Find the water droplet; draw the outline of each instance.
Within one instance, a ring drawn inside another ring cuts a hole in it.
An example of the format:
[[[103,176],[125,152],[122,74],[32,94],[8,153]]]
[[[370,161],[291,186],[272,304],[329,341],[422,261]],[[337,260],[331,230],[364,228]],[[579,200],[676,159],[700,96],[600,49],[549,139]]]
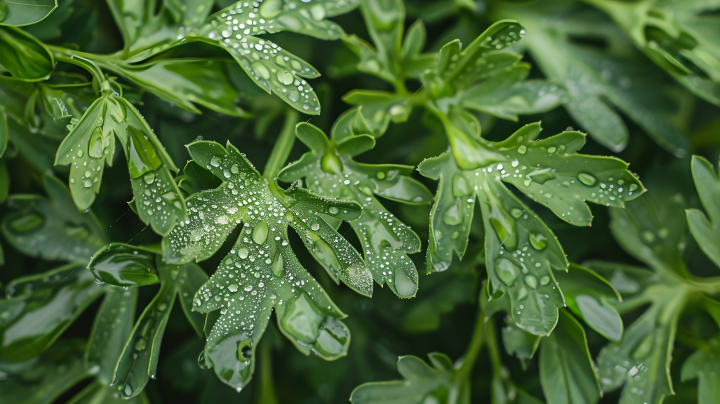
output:
[[[383,180],[381,179],[385,179],[386,175],[384,172],[380,171],[379,170],[376,174],[377,178]]]
[[[283,72],[278,72],[277,74],[277,78],[279,82],[285,85],[290,85],[293,83],[294,79],[293,75],[289,72],[285,71]]]
[[[550,281],[550,277],[548,276],[542,276],[540,280],[540,284],[544,286],[548,284]]]
[[[336,214],[340,211],[339,210],[337,207],[333,206],[330,206],[328,210],[330,214]]]
[[[263,244],[267,238],[268,232],[268,227],[266,221],[261,221],[254,227],[252,236],[253,240],[256,244]]]
[[[82,158],[84,154],[83,150],[78,150],[76,154],[77,154],[77,157]]]
[[[416,283],[406,274],[404,270],[400,269],[396,269],[394,279],[394,285],[398,295],[405,297],[409,297],[416,293],[417,287]]]
[[[646,230],[642,232],[642,238],[646,241],[644,242],[650,243],[654,242],[655,238],[655,236],[651,231],[647,230]]]
[[[508,284],[512,283],[516,279],[519,274],[519,268],[509,260],[504,258],[501,258],[495,261],[496,273],[497,275],[503,283]]]
[[[453,226],[460,224],[462,221],[460,215],[459,208],[456,203],[446,210],[442,218],[444,223],[448,225]]]
[[[217,167],[220,165],[221,161],[217,156],[213,156],[210,162],[210,163],[212,166]]]
[[[593,175],[586,173],[580,172],[577,176],[578,180],[582,183],[587,186],[592,186],[596,185],[597,181],[597,180]]]
[[[154,171],[148,171],[143,177],[144,180],[146,184],[151,184],[154,182],[156,175]]]
[[[234,284],[230,284],[228,287],[228,290],[232,293],[234,293],[238,291],[238,285]]]
[[[325,18],[326,14],[324,6],[320,4],[316,4],[316,5],[311,7],[309,10],[311,15],[314,20],[319,21]]]
[[[638,189],[638,185],[636,184],[631,184],[629,187],[629,191],[632,192]]]
[[[237,174],[239,171],[238,165],[237,164],[233,164],[231,168],[231,172],[234,174]]]
[[[137,351],[141,351],[145,349],[147,345],[147,342],[145,338],[140,338],[136,341],[135,346],[135,348]]]
[[[545,249],[547,246],[547,238],[542,234],[530,234],[529,236],[529,240],[533,248],[539,251]]]
[[[547,168],[543,169],[537,169],[532,172],[527,176],[539,184],[543,184],[548,181],[557,178],[554,172],[551,168]]]
[[[91,177],[91,172],[88,170],[86,170],[84,174],[85,177],[87,178]]]
[[[130,396],[132,395],[133,391],[132,387],[128,384],[126,384],[124,389],[123,392],[124,395],[129,397]]]
[[[471,190],[468,183],[466,178],[462,175],[458,174],[455,174],[452,185],[453,196],[459,197],[470,194]]]
[[[85,188],[89,188],[92,187],[92,182],[89,180],[85,180],[83,184]]]
[[[513,208],[511,211],[511,215],[515,218],[519,218],[522,216],[523,212],[523,211],[517,208]]]
[[[523,154],[525,154],[527,151],[527,147],[524,145],[522,145],[518,147],[518,153]]]
[[[536,289],[537,287],[537,282],[538,284],[537,278],[533,275],[527,275],[524,277],[524,281],[527,286],[533,289]]]
[[[239,257],[242,259],[244,259],[248,257],[249,253],[248,249],[246,248],[240,248],[238,252]]]
[[[507,250],[514,250],[517,246],[517,235],[515,231],[515,222],[509,218],[501,216],[500,218],[492,217],[490,218],[490,222],[500,241]]]
[[[320,225],[317,223],[313,223],[311,226],[311,230],[316,231],[318,231],[320,229]]]
[[[284,267],[284,261],[283,257],[281,253],[278,253],[277,257],[276,258],[273,262],[271,268],[272,271],[274,275],[278,277],[282,276]]]
[[[526,288],[525,287],[521,287],[518,292],[518,295],[516,299],[518,301],[520,301],[524,299],[528,296],[528,292]]]

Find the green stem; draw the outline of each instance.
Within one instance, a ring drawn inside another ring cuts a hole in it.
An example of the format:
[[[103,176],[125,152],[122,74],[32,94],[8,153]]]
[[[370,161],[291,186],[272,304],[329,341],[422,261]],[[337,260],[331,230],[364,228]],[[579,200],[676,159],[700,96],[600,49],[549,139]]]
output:
[[[483,340],[485,324],[485,302],[481,295],[480,299],[480,303],[470,343],[465,354],[460,368],[457,373],[457,377],[462,377],[471,373],[474,364],[483,344]]]
[[[261,343],[258,347],[260,351],[259,354],[259,366],[260,370],[259,379],[259,384],[260,384],[257,395],[257,403],[277,404],[278,402],[275,392],[272,374],[272,361],[269,341],[265,341],[265,343]]]
[[[487,323],[485,330],[485,337],[489,355],[491,360],[492,368],[494,376],[500,376],[502,373],[502,363],[501,361],[496,338],[496,333],[493,321],[490,319]]]
[[[289,155],[295,140],[295,129],[299,116],[298,112],[294,109],[288,109],[285,116],[285,121],[282,129],[264,169],[263,176],[268,179],[274,179],[284,165]]]

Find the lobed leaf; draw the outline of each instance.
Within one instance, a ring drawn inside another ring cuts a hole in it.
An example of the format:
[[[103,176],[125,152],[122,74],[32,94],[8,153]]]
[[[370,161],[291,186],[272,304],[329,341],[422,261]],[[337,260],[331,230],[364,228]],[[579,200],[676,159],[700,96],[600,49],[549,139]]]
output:
[[[720,232],[720,199],[720,180],[714,172],[712,164],[702,157],[697,156],[693,156],[692,163],[692,171],[696,189],[699,194],[704,207],[707,212],[707,216],[701,212],[695,209],[690,209],[686,210],[687,222],[691,232],[698,243],[707,256],[717,265],[720,266]]]
[[[323,132],[313,125],[302,123],[297,126],[297,137],[311,149],[299,161],[284,168],[279,175],[280,180],[291,182],[303,178],[311,191],[337,199],[357,202],[363,208],[359,218],[348,220],[360,240],[365,256],[365,261],[374,278],[380,285],[387,284],[394,293],[401,297],[413,297],[417,290],[418,274],[408,254],[419,252],[421,247],[419,238],[415,233],[381,205],[375,195],[406,203],[427,203],[433,198],[423,185],[410,177],[413,167],[397,165],[373,165],[357,163],[351,158],[374,147],[375,142],[372,137],[365,135],[342,138],[339,128],[351,125],[352,114],[344,114],[333,127],[333,140],[328,139]]]
[[[457,369],[446,355],[439,353],[429,353],[428,357],[432,366],[414,356],[399,356],[397,367],[404,380],[400,381],[378,382],[366,383],[356,388],[352,393],[350,400],[353,404],[371,403],[384,404],[419,404],[431,401],[446,404],[470,403],[469,381],[467,375],[463,377],[456,377]]]
[[[230,143],[226,149],[214,142],[198,141],[188,146],[192,159],[224,182],[216,189],[199,192],[188,198],[189,220],[176,227],[163,241],[163,254],[166,261],[177,263],[203,260],[214,254],[237,225],[243,223],[241,233],[232,250],[222,261],[218,270],[196,294],[192,309],[203,313],[220,312],[209,317],[205,327],[208,338],[202,362],[212,368],[223,382],[239,390],[249,382],[255,367],[255,351],[274,307],[280,330],[305,355],[312,353],[330,361],[346,354],[350,331],[338,320],[345,316],[332,302],[320,286],[299,263],[289,243],[287,226],[292,226],[313,256],[336,282],[342,281],[357,292],[369,296],[372,292],[372,275],[357,252],[323,218],[329,216],[342,220],[356,219],[362,212],[358,204],[319,197],[295,187],[283,191],[274,183],[262,178],[249,161]]]
[[[42,21],[58,7],[57,0],[10,0],[12,1],[3,0],[0,4],[0,25],[13,26],[23,26],[33,24]]]

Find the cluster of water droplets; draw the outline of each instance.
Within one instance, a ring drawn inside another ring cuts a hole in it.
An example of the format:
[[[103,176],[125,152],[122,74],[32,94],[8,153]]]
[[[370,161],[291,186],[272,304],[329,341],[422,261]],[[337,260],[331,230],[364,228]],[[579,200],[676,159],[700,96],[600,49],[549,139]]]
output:
[[[298,347],[322,356],[346,348],[347,334],[343,325],[337,325],[337,318],[342,316],[319,285],[298,262],[289,244],[287,226],[293,226],[298,230],[305,243],[331,273],[351,284],[356,270],[349,251],[344,251],[336,232],[325,223],[319,213],[336,214],[340,208],[331,205],[322,212],[306,206],[302,209],[290,209],[283,205],[270,190],[270,184],[232,147],[229,155],[214,155],[206,168],[223,179],[224,184],[215,190],[202,192],[187,201],[189,220],[175,227],[168,237],[169,256],[185,260],[206,258],[217,250],[235,226],[242,222],[243,227],[237,241],[214,275],[195,295],[193,303],[194,309],[203,312],[220,310],[221,316],[213,327],[205,357],[227,383],[241,386],[249,380],[249,370],[245,370],[252,360],[249,348],[254,334],[262,332],[273,307],[278,313],[282,330]],[[236,359],[242,363],[230,377],[223,376],[221,368],[225,366],[218,356],[227,343],[227,337],[237,342]]]
[[[376,281],[381,284],[386,283],[401,296],[413,296],[417,288],[417,271],[407,254],[418,252],[421,246],[419,238],[411,229],[391,213],[387,211],[375,197],[376,183],[386,181],[390,185],[401,175],[397,169],[366,172],[360,169],[351,160],[338,165],[338,174],[324,167],[320,159],[303,170],[308,188],[319,194],[341,200],[350,200],[358,202],[364,208],[359,218],[349,221],[359,238],[363,248],[367,265]]]

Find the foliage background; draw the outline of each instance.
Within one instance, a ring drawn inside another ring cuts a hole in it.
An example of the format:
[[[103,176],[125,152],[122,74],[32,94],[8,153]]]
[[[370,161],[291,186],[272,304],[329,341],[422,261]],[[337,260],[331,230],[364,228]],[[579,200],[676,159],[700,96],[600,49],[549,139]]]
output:
[[[151,381],[145,389],[150,402],[190,401],[195,402],[270,402],[273,395],[281,403],[345,403],[354,388],[365,382],[397,379],[397,356],[414,355],[424,359],[428,352],[442,352],[454,359],[462,356],[469,342],[478,309],[478,293],[486,275],[483,263],[483,229],[475,223],[465,259],[446,272],[427,275],[423,269],[427,247],[429,204],[407,205],[383,200],[385,206],[418,234],[423,243],[423,253],[411,255],[420,273],[418,296],[412,300],[399,299],[387,288],[376,288],[372,299],[362,297],[343,285],[338,287],[301,247],[297,257],[345,313],[352,338],[347,357],[331,362],[303,355],[284,339],[273,321],[269,324],[254,381],[239,394],[221,384],[211,372],[197,367],[197,357],[203,346],[179,309],[172,311],[164,337],[157,380]],[[622,111],[621,116],[629,135],[626,146],[609,150],[591,137],[582,153],[594,155],[614,155],[629,163],[652,195],[682,194],[688,208],[701,208],[690,174],[690,155],[705,155],[714,164],[720,148],[720,120],[716,106],[678,86],[672,77],[635,50],[632,55],[642,61],[653,81],[643,84],[673,92],[677,108],[677,126],[687,142],[687,152],[672,154],[653,141],[653,136]],[[197,139],[234,143],[257,167],[263,167],[281,131],[287,106],[276,97],[260,92],[239,68],[228,70],[239,93],[239,105],[256,115],[246,119],[228,116],[200,107],[202,114],[193,114],[147,93],[127,92],[179,168],[189,159],[185,145]],[[290,33],[265,35],[317,68],[323,75],[311,81],[323,108],[319,116],[301,115],[301,121],[307,121],[329,133],[331,125],[348,107],[340,98],[354,89],[392,90],[391,86],[373,76],[357,72],[355,55],[340,41],[327,41]],[[25,28],[45,43],[56,45],[75,43],[85,52],[105,54],[122,49],[122,39],[105,1],[67,0],[45,21]],[[406,29],[418,18],[426,24],[428,41],[425,50],[435,52],[453,38],[467,45],[502,14],[494,2],[407,0]],[[385,135],[378,138],[374,150],[355,158],[366,163],[393,163],[415,165],[449,148],[441,127],[417,107],[405,124],[391,123]],[[128,172],[118,165],[104,172],[104,183],[92,207],[108,240],[139,245],[159,243],[162,239],[128,209],[127,201],[133,198]],[[593,204],[593,227],[573,227],[541,208],[535,210],[557,236],[571,262],[598,260],[643,265],[623,249],[610,233],[608,209]],[[33,141],[13,158],[6,158],[10,194],[45,194],[40,176],[50,172],[67,183],[68,167],[49,164],[61,139],[33,134]],[[541,120],[545,133],[559,133],[569,127],[587,130],[563,107],[541,114],[520,116],[517,122],[480,115],[484,138],[500,141],[523,125]],[[0,270],[0,281],[4,285],[19,277],[43,272],[63,264],[26,255],[3,239],[4,262]],[[537,359],[521,362],[500,349],[501,360],[516,385],[538,398],[543,398]],[[695,350],[676,343],[671,370],[677,395],[664,402],[688,403],[696,400],[696,379],[680,382],[680,367]],[[483,349],[470,379],[473,402],[485,402],[490,396],[492,377],[487,350]],[[700,250],[692,237],[687,238],[686,254],[690,271],[697,276],[712,276],[718,270]],[[86,338],[101,301],[96,301],[63,334],[63,338]],[[359,10],[333,18],[345,31],[371,42]],[[624,33],[613,31],[606,35],[572,37],[570,41],[605,53],[611,36]],[[192,43],[177,52],[205,57],[223,56],[219,49]],[[592,358],[596,358],[606,339],[585,326]],[[545,52],[542,47],[525,53],[523,60],[533,65],[530,78],[545,78],[534,52]],[[199,265],[211,275],[231,245],[226,242],[217,254]],[[155,295],[158,285],[140,287],[138,307],[144,307]],[[298,160],[307,149],[297,141],[287,161]],[[84,387],[80,382],[55,401],[64,403]],[[434,191],[437,183],[414,172],[412,176]],[[620,390],[604,394],[601,403],[618,402]],[[358,245],[347,222],[338,231]],[[420,87],[418,80],[407,80],[411,91]],[[499,315],[493,318],[499,330],[503,323]],[[216,8],[232,3],[228,0],[218,0]],[[1,217],[13,211],[4,205]],[[543,57],[555,58],[552,48]],[[632,88],[640,93],[651,89]],[[659,114],[650,120],[666,119]],[[679,327],[693,328],[693,322]]]

